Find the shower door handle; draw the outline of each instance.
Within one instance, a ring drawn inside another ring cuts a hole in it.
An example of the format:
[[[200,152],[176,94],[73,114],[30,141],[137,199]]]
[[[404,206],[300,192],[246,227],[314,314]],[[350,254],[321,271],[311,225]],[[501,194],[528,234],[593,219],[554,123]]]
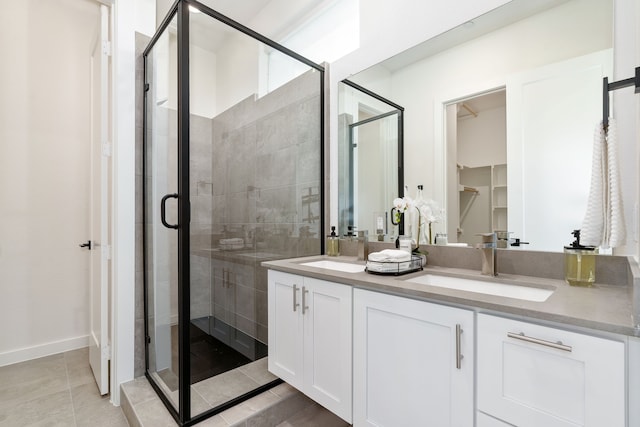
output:
[[[168,228],[174,229],[178,229],[178,225],[168,224],[166,220],[166,203],[167,199],[172,198],[178,199],[178,194],[176,193],[171,193],[173,194],[168,194],[164,196],[161,200],[161,221],[164,226]]]

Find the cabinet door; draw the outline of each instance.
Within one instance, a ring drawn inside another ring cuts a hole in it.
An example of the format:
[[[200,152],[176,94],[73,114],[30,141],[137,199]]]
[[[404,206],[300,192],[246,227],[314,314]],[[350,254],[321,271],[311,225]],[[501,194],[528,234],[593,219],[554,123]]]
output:
[[[231,332],[231,325],[233,318],[230,311],[231,302],[228,275],[228,270],[226,261],[211,259],[212,280],[211,307],[212,315],[210,319],[210,330],[212,335],[217,339],[225,344],[229,344]]]
[[[505,421],[522,427],[533,426],[557,427],[572,426],[625,426],[625,368],[624,343],[488,315],[478,315],[478,409]]]
[[[507,424],[495,418],[489,416],[479,411],[477,412],[476,427],[511,427],[511,424]]]
[[[303,382],[303,326],[301,312],[301,299],[302,277],[275,271],[269,271],[268,289],[268,370],[298,389],[302,390]]]
[[[396,427],[408,426],[467,427],[473,425],[474,413],[473,397],[474,343],[474,316],[472,312],[425,302],[356,289],[354,293],[354,425],[361,426]],[[457,325],[463,332],[457,334]],[[462,360],[457,355],[465,355]]]
[[[352,287],[305,277],[303,286],[304,316],[304,392],[311,398],[350,423],[352,410]]]
[[[229,322],[232,327],[230,329],[228,345],[248,358],[252,360],[263,357],[265,355],[260,353],[260,346],[256,343],[257,319],[256,309],[255,266],[234,262],[227,262],[227,271],[226,275],[227,285],[227,305],[230,317]]]

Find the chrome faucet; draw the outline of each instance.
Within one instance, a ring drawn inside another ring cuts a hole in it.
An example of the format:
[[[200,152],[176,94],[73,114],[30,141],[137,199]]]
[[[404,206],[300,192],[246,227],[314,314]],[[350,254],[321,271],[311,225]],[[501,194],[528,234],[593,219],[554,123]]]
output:
[[[497,236],[495,232],[493,233],[483,233],[477,235],[481,236],[482,242],[475,245],[476,248],[481,250],[481,259],[482,261],[481,274],[486,275],[497,276],[496,261]]]
[[[367,260],[368,256],[368,230],[361,230],[357,232],[358,260]]]

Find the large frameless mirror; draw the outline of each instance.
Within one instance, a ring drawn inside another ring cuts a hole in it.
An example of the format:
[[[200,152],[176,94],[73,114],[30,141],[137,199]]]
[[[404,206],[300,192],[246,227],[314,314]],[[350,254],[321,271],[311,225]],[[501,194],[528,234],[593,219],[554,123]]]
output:
[[[611,75],[613,52],[613,5],[611,0],[550,0],[538,1],[514,0],[505,5],[352,76],[348,79],[367,88],[376,88],[377,93],[404,106],[405,183],[413,190],[423,183],[425,196],[445,208],[445,215],[434,227],[434,232],[447,233],[449,242],[477,243],[477,232],[504,231],[509,238],[529,242],[527,249],[557,251],[572,240],[570,231],[580,228],[585,213],[590,179],[593,132],[602,116],[602,77]]]

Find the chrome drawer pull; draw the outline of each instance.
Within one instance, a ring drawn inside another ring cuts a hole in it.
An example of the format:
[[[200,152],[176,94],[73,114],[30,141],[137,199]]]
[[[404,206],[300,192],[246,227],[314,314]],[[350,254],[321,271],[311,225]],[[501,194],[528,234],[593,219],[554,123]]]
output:
[[[306,301],[305,294],[309,292],[307,289],[306,290],[304,285],[302,288],[302,312],[303,316],[305,313],[305,309],[307,310],[310,308],[306,305]]]
[[[461,369],[461,362],[463,358],[463,356],[461,353],[461,334],[463,331],[460,324],[456,324],[456,367],[457,369]]]
[[[293,287],[293,311],[295,312],[297,307],[299,306],[299,303],[297,303],[296,298],[296,294],[298,290],[297,285],[294,284]]]
[[[508,337],[528,342],[545,346],[564,351],[571,352],[573,347],[564,344],[560,341],[556,342],[553,342],[532,337],[527,336],[522,332],[518,333],[508,332],[507,335]]]

